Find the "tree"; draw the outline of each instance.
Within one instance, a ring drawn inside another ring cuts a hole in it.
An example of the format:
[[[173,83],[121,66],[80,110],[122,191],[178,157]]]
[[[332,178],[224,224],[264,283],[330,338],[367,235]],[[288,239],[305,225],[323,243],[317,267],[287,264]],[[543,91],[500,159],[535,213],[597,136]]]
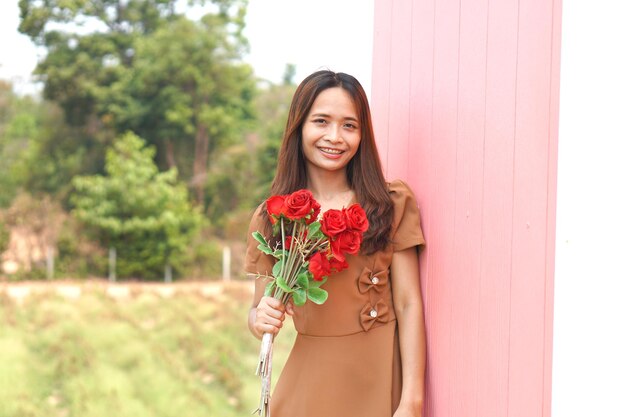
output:
[[[153,161],[155,150],[153,146],[146,146],[144,141],[132,133],[128,133],[116,141],[113,147],[107,151],[105,168],[106,176],[77,176],[73,182],[76,191],[72,198],[75,216],[93,230],[101,242],[106,246],[115,247],[119,256],[118,269],[120,276],[156,277],[169,265],[186,250],[199,229],[202,219],[199,213],[189,204],[186,186],[177,182],[177,171],[173,169],[160,173]]]
[[[274,177],[278,154],[281,144],[291,100],[296,88],[292,81],[295,73],[295,65],[287,64],[282,84],[270,84],[260,91],[255,100],[255,106],[258,116],[259,123],[256,128],[258,135],[257,149],[255,151],[256,157],[254,161],[255,181],[254,187],[257,191],[254,196],[257,203],[261,200],[268,197],[269,190]]]
[[[211,3],[212,9],[196,25],[184,18],[183,2],[175,0],[29,0],[19,0],[21,19],[19,30],[48,52],[35,71],[44,82],[44,97],[59,104],[69,124],[83,128],[90,148],[101,149],[113,140],[112,130],[118,134],[132,129],[150,143],[164,149],[169,166],[176,166],[173,148],[176,141],[192,147],[193,151],[180,153],[193,155],[192,183],[198,201],[202,201],[209,152],[219,144],[232,139],[251,115],[248,103],[253,92],[251,69],[238,62],[247,45],[242,34],[247,0],[187,0],[189,6]]]
[[[253,109],[251,103],[255,88],[252,70],[249,65],[238,62],[246,41],[228,31],[229,23],[227,17],[207,14],[198,23],[182,18],[170,21],[152,35],[138,42],[132,71],[128,71],[123,78],[112,86],[110,101],[106,108],[108,118],[119,130],[130,129],[165,149],[166,159],[168,167],[179,167],[186,174],[185,165],[193,167],[193,171],[184,177],[190,177],[197,202],[202,203],[210,155],[217,147],[228,145],[243,137],[253,118]],[[193,164],[178,164],[174,149],[192,149]]]
[[[14,94],[11,84],[0,80],[0,207],[8,207],[20,188],[24,183],[27,172],[25,168],[25,161],[33,146],[33,139],[39,134],[42,109],[42,105],[29,97],[20,97]]]

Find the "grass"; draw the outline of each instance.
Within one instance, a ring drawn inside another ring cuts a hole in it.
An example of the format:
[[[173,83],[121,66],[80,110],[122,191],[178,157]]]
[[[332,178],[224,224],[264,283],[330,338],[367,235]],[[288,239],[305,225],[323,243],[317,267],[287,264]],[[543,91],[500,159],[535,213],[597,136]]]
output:
[[[254,373],[260,343],[249,334],[246,324],[247,311],[251,298],[251,285],[227,285],[212,294],[204,294],[200,291],[175,291],[172,295],[140,288],[131,290],[128,297],[113,298],[106,293],[106,285],[81,286],[81,295],[75,299],[62,296],[51,288],[31,293],[22,302],[9,297],[6,291],[0,291],[0,417],[112,417],[180,417],[224,417],[248,415],[257,407],[260,383]],[[274,367],[274,382],[282,368],[295,334],[292,326],[287,326],[275,344]]]

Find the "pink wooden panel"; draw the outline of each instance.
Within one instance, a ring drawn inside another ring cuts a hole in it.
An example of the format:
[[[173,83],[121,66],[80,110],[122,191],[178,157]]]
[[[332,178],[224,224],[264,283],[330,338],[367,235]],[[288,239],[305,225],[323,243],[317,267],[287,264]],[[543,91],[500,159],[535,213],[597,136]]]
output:
[[[481,273],[479,282],[481,298],[479,317],[479,352],[477,360],[479,364],[477,411],[477,416],[496,417],[508,415],[508,389],[510,314],[510,291],[514,158],[517,44],[518,0],[503,0],[490,3],[488,25],[485,108],[485,126],[483,200],[488,203],[483,206],[483,228],[481,236]]]
[[[429,261],[426,275],[434,277],[447,276],[452,277],[455,273],[455,266],[450,257],[451,253],[445,254],[454,247],[454,221],[455,199],[454,193],[442,193],[437,190],[454,190],[456,178],[455,170],[457,138],[458,81],[459,17],[459,2],[455,0],[437,0],[435,4],[433,47],[433,71],[432,144],[427,161],[431,181],[420,198],[431,213],[429,217]],[[454,280],[430,279],[429,284],[429,298],[428,336],[431,343],[428,350],[432,383],[428,407],[432,415],[449,416],[453,407],[453,401],[459,399],[452,383],[454,375],[448,362],[455,356],[455,345],[451,335],[456,327],[454,305],[450,303],[439,303],[434,300],[454,299],[455,285]],[[439,187],[432,187],[435,182]],[[439,371],[447,368],[446,372]]]
[[[415,186],[424,189],[429,182],[428,177],[429,173],[428,164],[419,159],[419,155],[430,154],[430,148],[432,144],[432,112],[433,92],[432,88],[434,39],[434,0],[414,2],[412,11],[411,32],[411,69],[409,89],[410,96],[409,107],[410,117],[409,138],[420,137],[422,140],[409,140],[407,157],[410,162],[406,180]],[[420,264],[423,288],[427,290],[429,283],[427,271],[428,267],[428,257],[423,257]],[[427,233],[428,218],[430,211],[418,201],[422,215],[424,232]],[[428,300],[424,299],[426,312],[430,307]],[[423,253],[428,252],[428,248],[424,248]]]
[[[383,164],[387,166],[387,159],[389,143],[388,139],[388,122],[391,72],[391,49],[388,44],[391,38],[392,16],[392,9],[384,2],[375,2],[372,78],[378,80],[377,82],[372,82],[371,91],[372,108],[375,101],[378,110],[372,114],[373,122],[378,136],[381,140],[378,143],[378,147]]]
[[[557,124],[561,3],[536,0],[404,0],[376,1],[376,7],[372,100],[376,132],[388,178],[405,178],[416,192],[427,239],[420,266],[427,321],[428,353],[426,416],[550,416],[550,404]]]
[[[544,387],[552,387],[553,318],[554,310],[554,286],[556,230],[554,226],[556,222],[556,194],[557,176],[553,175],[557,170],[559,112],[560,82],[561,19],[562,13],[562,4],[560,0],[553,2],[552,19],[552,39],[551,76],[549,144],[549,154],[548,167],[549,177],[547,194],[548,200],[546,232],[547,236],[545,273],[546,279],[545,297],[546,301],[545,315],[544,380]],[[551,391],[546,389],[543,393],[543,416],[551,416]]]
[[[391,80],[389,87],[389,94],[390,98],[388,120],[394,136],[393,145],[388,148],[386,168],[388,178],[406,178],[408,174],[410,161],[404,155],[409,147],[410,140],[409,135],[410,114],[409,109],[409,90],[406,85]],[[410,78],[411,68],[411,55],[407,53],[411,47],[411,22],[412,6],[411,2],[401,1],[394,1],[391,5],[392,12],[391,21],[392,21],[390,57],[391,69],[394,78],[406,80]],[[391,165],[389,161],[395,161]]]
[[[547,207],[549,174],[548,170],[549,152],[552,37],[552,3],[544,0],[522,0],[519,5],[519,11],[516,118],[514,192],[511,285],[511,310],[510,363],[516,365],[510,367],[509,380],[509,417],[528,417],[541,416],[543,412],[544,384],[544,362],[546,306],[545,290],[546,274]]]
[[[449,365],[451,373],[451,391],[450,416],[476,416],[477,407],[478,355],[478,320],[480,301],[480,271],[482,259],[480,255],[480,238],[482,231],[484,131],[485,121],[485,86],[488,4],[488,0],[460,1],[458,86],[457,135],[455,170],[455,182],[454,245],[451,249],[454,268],[453,275],[454,292],[453,299],[464,301],[453,305],[453,316],[452,343],[454,352],[464,352],[450,358]]]

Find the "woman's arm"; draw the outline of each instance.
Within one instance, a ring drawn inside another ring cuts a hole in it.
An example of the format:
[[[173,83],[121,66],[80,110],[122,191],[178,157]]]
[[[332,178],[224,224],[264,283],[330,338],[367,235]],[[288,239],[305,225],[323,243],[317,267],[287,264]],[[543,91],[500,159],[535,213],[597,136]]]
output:
[[[423,307],[419,276],[418,259],[416,247],[410,248],[394,253],[391,266],[392,286],[392,293],[398,325],[402,367],[402,390],[400,404],[393,417],[421,417],[424,394],[424,386],[426,355],[425,329]]]

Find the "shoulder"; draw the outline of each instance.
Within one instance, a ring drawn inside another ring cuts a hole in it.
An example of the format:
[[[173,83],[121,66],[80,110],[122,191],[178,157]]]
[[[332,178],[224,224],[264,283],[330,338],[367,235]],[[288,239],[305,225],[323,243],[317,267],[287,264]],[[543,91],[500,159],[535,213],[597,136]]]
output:
[[[391,235],[394,251],[401,250],[413,246],[424,244],[424,239],[421,227],[420,215],[419,210],[415,196],[411,188],[404,181],[396,179],[388,183],[389,194],[392,201],[394,210]]]
[[[415,197],[413,192],[409,186],[403,181],[399,179],[395,179],[387,183],[387,187],[392,201],[395,209],[402,208],[408,203],[411,204],[411,203],[415,204]]]

